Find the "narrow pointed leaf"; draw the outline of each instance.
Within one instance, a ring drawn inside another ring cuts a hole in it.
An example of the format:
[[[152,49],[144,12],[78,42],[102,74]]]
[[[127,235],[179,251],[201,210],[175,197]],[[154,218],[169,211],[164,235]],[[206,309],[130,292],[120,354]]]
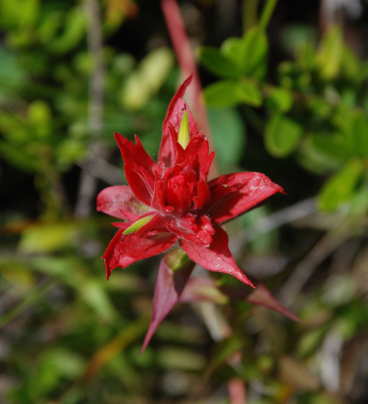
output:
[[[269,309],[280,313],[294,321],[300,321],[300,319],[283,305],[275,298],[265,286],[261,284],[257,286],[255,290],[247,297],[247,301],[253,304],[260,305],[265,307]]]
[[[179,301],[187,282],[194,267],[194,263],[188,261],[180,268],[172,268],[170,265],[170,261],[166,255],[161,261],[156,281],[153,301],[152,316],[148,331],[147,331],[142,348],[143,352],[150,342],[157,328],[173,308]]]

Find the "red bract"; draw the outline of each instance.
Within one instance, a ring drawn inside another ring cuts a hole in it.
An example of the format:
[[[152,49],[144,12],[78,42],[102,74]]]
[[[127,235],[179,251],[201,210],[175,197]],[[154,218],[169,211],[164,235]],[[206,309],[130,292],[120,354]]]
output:
[[[237,265],[228,247],[228,235],[219,225],[249,210],[277,192],[283,192],[282,188],[263,174],[255,172],[243,172],[225,175],[208,182],[207,177],[214,155],[209,149],[208,140],[199,130],[187,106],[182,97],[192,78],[188,78],[180,87],[170,103],[163,125],[163,134],[157,162],[156,163],[146,152],[137,136],[134,143],[117,133],[115,136],[123,158],[126,178],[129,186],[114,186],[104,189],[97,197],[97,210],[118,218],[124,221],[115,224],[119,229],[109,244],[103,256],[105,263],[107,279],[111,274],[112,270],[118,267],[123,268],[139,260],[162,253],[178,242],[190,259],[208,270],[228,274],[251,286],[252,283]],[[185,140],[181,139],[181,131],[188,136]]]

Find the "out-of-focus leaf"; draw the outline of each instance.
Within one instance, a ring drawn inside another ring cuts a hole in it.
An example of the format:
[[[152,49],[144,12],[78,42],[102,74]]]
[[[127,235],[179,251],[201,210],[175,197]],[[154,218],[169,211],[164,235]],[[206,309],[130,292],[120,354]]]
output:
[[[246,80],[242,80],[239,84],[239,89],[241,100],[245,103],[254,106],[260,106],[262,102],[262,94],[256,83]]]
[[[57,250],[64,247],[69,246],[76,242],[76,237],[80,228],[76,224],[70,223],[47,223],[31,226],[23,232],[19,247],[23,251],[28,253],[45,252],[49,252]]]
[[[299,56],[304,51],[305,47],[311,44],[315,44],[316,34],[314,29],[307,25],[297,24],[299,25],[291,25],[287,27],[283,30],[281,39],[283,45],[288,51],[293,53],[295,56]]]
[[[23,0],[21,8],[16,2],[10,1],[1,1],[0,6],[0,18],[3,23],[10,26],[19,28],[28,27],[35,24],[39,13],[40,7],[40,0]]]
[[[200,60],[203,65],[209,70],[213,73],[221,77],[228,78],[234,78],[239,77],[241,73],[238,66],[230,59],[225,56],[221,51],[216,48],[210,47],[202,47],[200,51]]]
[[[204,93],[206,102],[213,107],[230,107],[243,102],[255,106],[260,106],[262,99],[262,95],[256,84],[247,80],[238,81],[226,80],[219,81],[207,87]]]
[[[0,61],[1,59],[0,68],[0,101],[5,101],[5,97],[8,92],[17,90],[23,86],[26,80],[26,72],[22,68],[18,62],[15,55],[11,53],[4,48],[0,47]]]
[[[82,39],[86,29],[86,16],[83,7],[74,7],[67,13],[66,20],[63,26],[65,31],[60,35],[56,36],[55,39],[49,42],[49,47],[54,51],[58,53],[64,53],[74,48]]]
[[[237,165],[244,154],[246,141],[246,129],[237,111],[229,108],[217,109],[210,108],[208,111],[209,122],[214,142],[215,150],[218,152],[216,156],[223,167],[231,167]]]
[[[300,163],[312,172],[320,173],[331,172],[336,170],[352,155],[351,150],[350,134],[340,133],[317,133],[313,134],[310,134],[302,144],[301,147]]]
[[[36,367],[36,373],[33,378],[28,382],[32,383],[32,387],[31,394],[36,398],[45,394],[52,390],[61,380],[66,378],[72,380],[80,375],[83,370],[84,362],[78,355],[60,347],[57,347],[53,349],[45,351]]]
[[[78,139],[74,139],[69,136],[59,143],[57,150],[57,157],[58,165],[62,171],[67,168],[72,164],[82,159],[86,152],[86,144]]]
[[[35,269],[52,277],[58,278],[63,282],[71,285],[77,287],[79,286],[81,279],[81,274],[78,270],[80,267],[80,262],[76,258],[66,257],[37,256],[32,259],[32,264]]]
[[[316,60],[320,71],[321,76],[326,79],[334,79],[339,72],[341,66],[344,47],[341,29],[337,26],[332,26],[327,32],[322,40],[317,56]]]
[[[243,38],[238,38],[233,37],[226,39],[223,43],[221,47],[221,51],[223,55],[234,63],[237,67],[237,68],[241,70],[241,68],[243,61],[244,50],[245,44]]]
[[[293,98],[292,94],[288,90],[281,87],[271,87],[267,92],[267,97],[266,101],[270,108],[282,112],[287,112],[291,107],[293,102]]]
[[[208,379],[213,372],[219,367],[232,357],[232,356],[243,348],[245,341],[235,336],[226,339],[221,342],[217,347],[216,351],[213,355],[210,362],[207,366],[206,372],[204,376],[204,380]]]
[[[63,23],[63,13],[57,10],[53,10],[46,14],[46,18],[42,19],[38,27],[38,35],[41,42],[46,44],[54,38],[57,34],[59,30]]]
[[[185,349],[179,348],[164,348],[159,351],[158,356],[158,360],[160,365],[165,368],[172,369],[178,369],[190,371],[200,370],[204,366],[205,362],[204,357],[200,354],[196,353],[192,350]]]
[[[79,288],[81,296],[85,302],[89,304],[96,312],[101,319],[107,321],[111,321],[117,318],[118,315],[111,302],[101,283],[95,280],[91,279],[86,282]]]
[[[265,144],[269,152],[273,155],[277,157],[284,157],[291,153],[297,146],[300,138],[302,134],[302,129],[299,124],[292,120],[281,115],[276,115],[269,121],[266,128],[265,139]]]
[[[352,139],[354,151],[355,156],[359,157],[368,158],[368,117],[362,114],[357,117],[354,121],[352,127]]]
[[[159,48],[154,50],[147,56],[143,60],[139,66],[129,77],[122,90],[120,99],[123,106],[129,109],[139,109],[145,105],[152,96],[160,87],[166,79],[173,64],[173,58],[171,53],[168,48]]]
[[[305,356],[310,355],[321,346],[324,336],[326,332],[326,327],[319,327],[317,328],[305,333],[301,337],[298,343],[298,351],[300,355]]]
[[[244,43],[244,50],[241,68],[246,76],[261,79],[265,73],[266,69],[268,45],[267,38],[264,31],[259,29],[256,27],[248,31],[243,39]]]
[[[263,30],[256,27],[248,31],[243,38],[228,38],[222,45],[221,50],[224,55],[235,63],[240,71],[247,77],[251,78],[260,79],[264,76],[267,66],[267,53],[268,47],[267,38]]]
[[[320,193],[318,199],[318,205],[321,210],[326,211],[334,211],[344,203],[350,200],[354,192],[355,187],[361,176],[364,170],[364,164],[359,160],[351,160],[336,174],[325,184]]]
[[[141,319],[135,323],[131,323],[127,326],[115,337],[105,345],[100,348],[92,357],[87,366],[84,372],[83,379],[88,381],[92,379],[100,370],[105,364],[111,360],[129,345],[131,342],[136,340],[144,331],[146,324],[146,319]]]
[[[204,94],[206,102],[210,107],[230,107],[235,105],[241,102],[241,93],[239,90],[239,84],[237,81],[223,80],[210,85],[205,89]]]
[[[51,112],[48,104],[43,101],[35,101],[30,104],[28,111],[28,120],[32,128],[32,132],[40,139],[46,138],[50,135],[52,127],[52,121]]]

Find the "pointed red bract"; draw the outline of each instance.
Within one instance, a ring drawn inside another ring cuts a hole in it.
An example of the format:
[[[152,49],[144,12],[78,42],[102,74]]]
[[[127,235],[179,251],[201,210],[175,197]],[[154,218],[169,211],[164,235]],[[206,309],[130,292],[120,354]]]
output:
[[[176,242],[176,237],[168,233],[164,225],[164,219],[158,216],[156,216],[148,223],[138,230],[130,234],[124,234],[125,229],[118,230],[105,251],[103,257],[105,261],[106,277],[109,278],[113,269],[117,267],[124,268],[132,264],[137,261],[162,253],[172,246]]]
[[[209,182],[211,197],[211,201],[208,208],[209,213],[215,222],[220,224],[232,219],[255,207],[266,199],[278,192],[283,193],[283,188],[277,184],[273,183],[266,175],[256,172],[241,172],[220,176]]]
[[[130,187],[125,185],[119,186],[111,186],[106,188],[99,193],[97,197],[97,210],[109,215],[123,220],[134,221],[146,211],[147,207],[137,200],[132,192]]]
[[[117,142],[124,160],[124,166],[126,178],[131,188],[137,199],[147,205],[150,205],[154,187],[154,176],[152,171],[154,163],[150,156],[145,151],[138,137],[135,138],[136,144],[126,139],[120,134],[116,133],[115,136]]]
[[[143,352],[145,350],[153,336],[157,328],[173,308],[179,301],[194,267],[194,263],[188,263],[182,268],[176,271],[172,269],[167,261],[165,256],[161,261],[156,281],[153,301],[151,321],[143,343],[142,350]]]
[[[182,247],[191,259],[200,265],[204,268],[215,272],[219,272],[231,275],[249,286],[254,287],[253,283],[248,278],[237,265],[228,247],[228,237],[225,231],[219,227],[216,227],[216,232],[210,245],[206,246],[190,241],[185,240],[181,240],[180,243]]]
[[[116,267],[124,268],[137,261],[164,252],[178,241],[191,260],[209,270],[231,275],[247,285],[254,287],[252,283],[237,265],[229,250],[227,233],[218,226],[251,209],[275,193],[283,192],[282,188],[260,173],[247,172],[225,175],[208,182],[207,178],[214,155],[210,150],[208,141],[198,128],[188,107],[182,98],[191,80],[190,76],[179,88],[169,105],[163,124],[163,133],[157,162],[152,160],[137,136],[133,142],[118,134],[114,134],[124,161],[125,175],[129,186],[108,187],[99,194],[97,200],[97,210],[125,221],[113,223],[119,229],[109,244],[103,256],[105,263],[107,279]],[[155,292],[153,316],[144,346],[146,346],[158,325],[179,299],[186,280],[189,275],[182,269],[176,269],[173,273],[170,267],[161,264]],[[139,220],[145,215],[151,218],[148,222]],[[189,129],[183,119],[188,119]],[[179,144],[179,133],[182,129],[181,135]]]

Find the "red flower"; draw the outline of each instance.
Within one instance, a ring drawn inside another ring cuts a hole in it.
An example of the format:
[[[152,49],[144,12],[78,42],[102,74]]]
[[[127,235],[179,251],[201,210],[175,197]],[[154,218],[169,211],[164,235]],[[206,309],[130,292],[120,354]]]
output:
[[[208,140],[199,130],[187,106],[182,98],[191,78],[188,78],[180,87],[170,103],[163,125],[163,134],[157,163],[144,150],[138,136],[133,143],[119,134],[115,135],[124,163],[126,178],[129,186],[113,186],[105,189],[97,196],[97,210],[123,220],[115,224],[119,229],[109,244],[103,256],[105,263],[107,279],[111,274],[112,270],[118,267],[124,268],[137,261],[162,253],[178,242],[190,259],[208,270],[228,274],[253,287],[252,283],[237,265],[228,247],[228,236],[220,225],[251,209],[272,195],[283,190],[266,176],[256,172],[243,172],[225,175],[207,182],[207,177],[214,155],[209,149]]]

